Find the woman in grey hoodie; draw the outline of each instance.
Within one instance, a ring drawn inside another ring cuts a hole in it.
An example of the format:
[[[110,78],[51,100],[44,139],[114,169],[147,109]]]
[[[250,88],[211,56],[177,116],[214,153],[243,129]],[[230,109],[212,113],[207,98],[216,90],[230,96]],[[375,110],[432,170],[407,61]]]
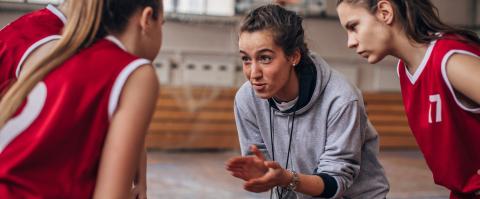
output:
[[[330,68],[325,61],[310,54],[305,43],[301,17],[277,5],[266,5],[251,11],[243,21],[240,30],[239,45],[244,73],[248,80],[236,93],[234,109],[242,156],[234,157],[227,162],[227,168],[233,176],[245,180],[244,189],[253,192],[265,192],[270,190],[270,195],[279,198],[364,198],[369,199],[384,198],[390,189],[382,167],[378,161],[378,135],[368,120],[361,95],[357,88],[351,84],[337,72]]]

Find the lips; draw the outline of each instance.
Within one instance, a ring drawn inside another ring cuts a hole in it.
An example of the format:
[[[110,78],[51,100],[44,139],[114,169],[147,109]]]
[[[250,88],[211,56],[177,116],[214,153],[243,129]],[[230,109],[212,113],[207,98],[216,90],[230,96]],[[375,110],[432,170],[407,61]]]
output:
[[[252,87],[256,90],[263,90],[266,86],[266,84],[264,83],[252,83]]]
[[[361,51],[356,53],[365,58],[368,58],[369,55],[368,54],[366,51]]]

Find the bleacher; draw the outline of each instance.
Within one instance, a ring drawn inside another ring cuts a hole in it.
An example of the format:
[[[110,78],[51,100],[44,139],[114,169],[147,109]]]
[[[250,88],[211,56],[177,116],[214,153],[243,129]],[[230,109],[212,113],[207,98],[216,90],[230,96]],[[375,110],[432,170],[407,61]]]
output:
[[[191,88],[175,87],[162,87],[160,93],[155,112],[147,134],[146,144],[148,148],[163,149],[238,149],[239,146],[233,111],[233,102],[236,88],[220,88],[198,87]],[[380,136],[380,142],[381,148],[416,148],[417,146],[408,126],[402,103],[402,99],[400,93],[371,92],[369,93],[364,93],[365,102],[370,120],[377,130]]]

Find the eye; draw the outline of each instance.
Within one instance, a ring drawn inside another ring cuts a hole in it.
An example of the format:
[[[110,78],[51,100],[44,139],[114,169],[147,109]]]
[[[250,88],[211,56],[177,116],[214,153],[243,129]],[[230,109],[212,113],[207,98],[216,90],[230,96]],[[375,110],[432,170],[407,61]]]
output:
[[[241,59],[244,65],[246,65],[250,64],[251,60],[248,56],[241,56]]]
[[[356,32],[357,27],[358,23],[351,23],[353,24],[349,24],[347,27],[347,29],[353,32]]]
[[[259,61],[262,63],[267,64],[271,62],[272,61],[272,57],[270,56],[265,55],[261,55],[259,58]]]

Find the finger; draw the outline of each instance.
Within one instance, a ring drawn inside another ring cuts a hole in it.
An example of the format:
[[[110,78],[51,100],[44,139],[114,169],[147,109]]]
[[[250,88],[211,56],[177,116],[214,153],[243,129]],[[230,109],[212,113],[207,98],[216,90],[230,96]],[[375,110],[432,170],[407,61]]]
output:
[[[227,168],[227,171],[234,172],[244,172],[247,170],[242,167],[233,167],[231,168]]]
[[[236,168],[244,168],[246,164],[234,164],[230,165],[228,165],[226,166],[227,170],[229,168],[233,168],[231,169]]]
[[[264,163],[266,167],[273,169],[278,169],[282,168],[281,166],[278,162],[272,161],[265,161],[265,163]]]
[[[251,192],[258,193],[266,192],[266,191],[270,190],[270,189],[263,187],[245,187],[244,189]]]
[[[241,156],[242,157],[238,156],[240,157],[234,157],[230,159],[226,162],[226,166],[227,165],[237,164],[241,162],[245,162],[245,160],[246,162],[245,157]]]
[[[275,186],[270,184],[253,185],[245,183],[244,185],[244,189],[249,191],[258,193],[260,192],[264,192],[269,190]]]
[[[129,198],[136,199],[138,198],[138,194],[139,194],[137,190],[133,190],[131,193],[131,197]]]
[[[230,174],[234,175],[232,174],[239,174],[244,175],[247,173],[244,171],[230,171]]]
[[[244,180],[248,180],[248,179],[244,174],[240,173],[232,173],[231,175],[237,178]]]
[[[271,179],[270,178],[269,176],[265,175],[263,176],[258,178],[252,179],[246,182],[245,185],[254,186],[258,186],[262,185],[269,184]]]
[[[253,157],[255,156],[241,156],[243,157],[238,157],[230,159],[226,164],[228,166],[238,165],[242,165],[247,164],[253,162]]]
[[[250,149],[253,154],[257,157],[262,160],[265,160],[265,158],[262,152],[258,149],[256,145],[251,145]]]
[[[232,166],[234,167],[230,167],[224,168],[228,171],[247,171],[248,169],[243,166]]]

